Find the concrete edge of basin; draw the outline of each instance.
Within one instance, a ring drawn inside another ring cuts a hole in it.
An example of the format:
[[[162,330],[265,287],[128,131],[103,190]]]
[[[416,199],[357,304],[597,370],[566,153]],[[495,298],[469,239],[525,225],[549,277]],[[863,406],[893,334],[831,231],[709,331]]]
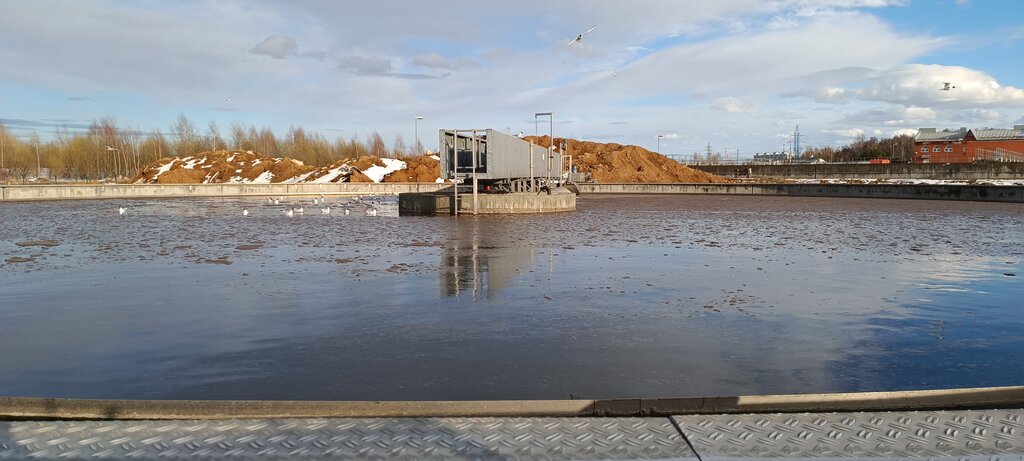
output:
[[[343,418],[507,417],[658,416],[689,414],[823,412],[944,410],[1024,407],[1024,386],[883,392],[779,395],[662,399],[554,400],[438,401],[277,401],[255,400],[104,400],[20,397],[0,397],[0,420],[46,419],[51,420],[124,420],[296,418]]]

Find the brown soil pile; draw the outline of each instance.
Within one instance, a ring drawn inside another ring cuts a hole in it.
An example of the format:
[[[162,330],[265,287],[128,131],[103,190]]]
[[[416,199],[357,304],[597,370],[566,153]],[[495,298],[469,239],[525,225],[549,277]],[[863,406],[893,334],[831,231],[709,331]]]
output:
[[[374,167],[386,167],[386,163],[376,156],[363,156],[356,159],[343,159],[326,166],[317,168],[289,158],[274,158],[250,151],[211,151],[184,158],[163,158],[143,169],[142,173],[133,179],[133,183],[152,184],[183,184],[252,182],[258,178],[260,183],[303,182],[314,182],[328,183],[349,182],[372,183],[372,179],[361,172]],[[390,173],[384,178],[383,182],[435,182],[439,175],[439,161],[428,155],[405,159],[407,169]]]
[[[688,167],[662,155],[647,150],[639,146],[579,141],[572,139],[555,138],[555,145],[559,146],[564,141],[567,145],[567,153],[572,156],[572,164],[576,166],[580,173],[590,173],[596,182],[607,183],[717,183],[732,182],[732,180]],[[531,136],[524,138],[545,148],[550,145],[550,138],[546,136],[538,137]]]
[[[269,182],[281,182],[312,171],[316,168],[305,165],[301,162],[290,158],[274,158],[250,151],[222,151],[202,152],[190,157],[182,158],[164,158],[145,168],[132,182],[137,183],[166,184],[180,184],[246,182],[262,177],[266,178],[269,171]]]
[[[406,169],[397,171],[385,177],[383,182],[423,182],[434,183],[440,177],[440,162],[433,153],[419,156],[401,159],[407,163]]]

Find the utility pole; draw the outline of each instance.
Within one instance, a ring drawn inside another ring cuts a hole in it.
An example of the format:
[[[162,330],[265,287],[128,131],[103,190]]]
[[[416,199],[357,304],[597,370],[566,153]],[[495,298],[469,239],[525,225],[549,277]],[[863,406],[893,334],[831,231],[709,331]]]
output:
[[[41,163],[39,151],[39,143],[38,136],[37,138],[36,136],[34,146],[35,144],[35,148],[37,159],[37,175],[36,179],[37,181],[42,177],[41,174]]]
[[[415,140],[414,150],[416,150],[415,155],[422,155],[422,150],[420,146],[420,141],[418,135],[418,121],[425,119],[423,116],[415,116],[414,120]]]

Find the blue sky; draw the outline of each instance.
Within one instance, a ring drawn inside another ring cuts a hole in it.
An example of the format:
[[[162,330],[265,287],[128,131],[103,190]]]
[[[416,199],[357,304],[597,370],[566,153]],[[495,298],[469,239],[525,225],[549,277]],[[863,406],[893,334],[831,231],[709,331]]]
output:
[[[922,1],[887,0],[561,1],[524,0],[516,2],[404,1],[340,2],[324,0],[189,0],[183,1],[39,0],[0,5],[0,118],[16,134],[48,136],[59,124],[74,129],[96,118],[113,117],[122,125],[165,132],[180,112],[204,129],[213,120],[224,133],[234,123],[269,126],[281,135],[292,125],[334,136],[363,136],[376,129],[389,141],[399,135],[411,144],[415,116],[422,115],[418,133],[426,147],[434,146],[437,128],[494,128],[533,132],[533,112],[555,112],[557,136],[655,147],[660,133],[662,153],[688,155],[710,143],[717,151],[741,149],[742,155],[780,149],[798,123],[806,145],[838,145],[862,135],[879,136],[913,132],[920,127],[1006,127],[1024,122],[1024,3],[1013,1],[948,0]],[[599,26],[578,44],[566,45],[574,36],[594,25]],[[951,91],[939,91],[947,80],[958,87]]]

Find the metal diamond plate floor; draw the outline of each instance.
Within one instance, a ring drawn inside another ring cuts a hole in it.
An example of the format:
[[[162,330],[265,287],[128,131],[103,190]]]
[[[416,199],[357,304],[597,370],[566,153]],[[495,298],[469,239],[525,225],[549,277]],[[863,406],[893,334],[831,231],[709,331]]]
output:
[[[210,458],[231,457],[239,459],[261,458],[424,459],[697,459],[669,418],[433,418],[429,419],[307,419],[196,421],[162,421],[0,422],[0,459],[148,458]]]
[[[881,458],[917,459],[930,458],[1024,460],[1024,409],[1007,410],[912,412],[873,412],[672,416],[703,461],[737,458]]]

